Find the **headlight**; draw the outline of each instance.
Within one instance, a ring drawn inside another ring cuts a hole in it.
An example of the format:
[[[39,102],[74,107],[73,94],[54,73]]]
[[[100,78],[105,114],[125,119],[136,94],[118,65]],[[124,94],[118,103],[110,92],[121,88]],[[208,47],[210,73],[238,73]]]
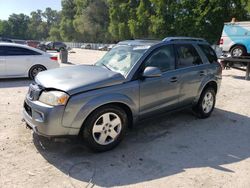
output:
[[[52,106],[63,105],[65,105],[67,102],[69,97],[70,96],[65,93],[60,91],[46,91],[42,92],[42,93],[39,98],[39,101]]]

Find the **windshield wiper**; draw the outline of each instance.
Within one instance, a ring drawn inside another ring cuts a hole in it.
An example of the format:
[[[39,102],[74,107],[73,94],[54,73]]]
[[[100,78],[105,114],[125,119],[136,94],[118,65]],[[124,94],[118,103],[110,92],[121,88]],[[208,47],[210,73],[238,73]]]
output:
[[[112,71],[108,66],[103,63],[100,64],[109,70]]]

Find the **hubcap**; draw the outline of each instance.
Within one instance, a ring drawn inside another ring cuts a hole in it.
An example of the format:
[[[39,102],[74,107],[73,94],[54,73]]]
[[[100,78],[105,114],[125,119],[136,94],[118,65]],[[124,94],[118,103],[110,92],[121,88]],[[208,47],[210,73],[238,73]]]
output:
[[[122,125],[121,119],[120,118],[117,114],[109,112],[102,115],[98,118],[94,124],[92,131],[92,134],[94,139],[98,144],[103,145],[107,145],[111,143],[117,138],[121,131]]]
[[[212,109],[214,104],[214,98],[211,92],[207,92],[204,97],[202,103],[202,108],[205,113],[209,113]]]
[[[238,48],[234,49],[232,54],[233,54],[234,57],[237,57],[242,55],[243,53],[242,49]]]
[[[34,68],[32,72],[32,76],[34,77],[40,72],[44,70],[43,68],[39,67],[35,68]]]

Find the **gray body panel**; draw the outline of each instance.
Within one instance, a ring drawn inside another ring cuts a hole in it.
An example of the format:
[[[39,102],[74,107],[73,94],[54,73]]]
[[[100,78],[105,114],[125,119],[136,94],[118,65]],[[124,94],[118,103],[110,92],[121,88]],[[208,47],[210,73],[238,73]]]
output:
[[[69,94],[73,95],[77,93],[109,86],[118,84],[124,82],[125,78],[119,73],[113,72],[103,67],[99,67],[90,65],[76,65],[78,66],[64,67],[59,69],[55,69],[44,72],[39,73],[36,78],[36,82],[43,87],[52,89],[52,88],[64,91]]]
[[[31,108],[33,112],[37,111],[45,117],[43,122],[36,122],[35,117],[31,117],[24,111],[24,118],[28,124],[32,126],[37,133],[47,136],[77,135],[89,114],[99,107],[106,104],[115,103],[126,105],[131,111],[134,123],[143,118],[151,116],[155,113],[164,112],[174,110],[187,105],[193,105],[197,103],[201,93],[205,86],[210,82],[215,82],[219,90],[221,79],[221,68],[219,63],[209,63],[206,57],[196,44],[191,41],[186,41],[194,46],[201,57],[203,64],[186,68],[177,69],[165,72],[159,77],[143,79],[136,77],[138,71],[145,60],[151,53],[155,49],[164,45],[180,43],[181,41],[160,42],[156,41],[143,42],[125,41],[122,45],[128,44],[133,45],[149,45],[151,46],[139,60],[134,65],[125,77],[118,73],[112,72],[104,67],[88,66],[80,66],[68,67],[39,73],[36,79],[37,84],[42,86],[45,89],[54,89],[64,91],[68,93],[70,97],[66,105],[57,107],[44,106],[38,101],[31,101],[27,96],[25,101]],[[203,44],[208,44],[203,41],[198,41]]]

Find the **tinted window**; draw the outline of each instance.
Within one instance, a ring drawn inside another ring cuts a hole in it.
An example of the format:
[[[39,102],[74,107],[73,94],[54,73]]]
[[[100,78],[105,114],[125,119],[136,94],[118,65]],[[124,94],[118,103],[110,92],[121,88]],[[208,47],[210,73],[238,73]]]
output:
[[[53,43],[48,43],[46,44],[48,47],[52,47],[53,45]]]
[[[35,51],[31,50],[25,48],[17,47],[6,46],[5,49],[6,55],[9,56],[14,56],[29,55],[41,55],[41,54]]]
[[[178,68],[190,67],[191,66],[202,64],[202,61],[196,50],[192,45],[188,44],[178,44],[180,45],[176,45],[177,52],[178,56]]]
[[[0,56],[4,56],[4,50],[2,46],[0,46]]]
[[[62,43],[60,42],[54,42],[54,45],[62,45]]]
[[[175,68],[175,57],[174,50],[172,45],[168,45],[160,48],[156,50],[151,54],[149,58],[146,62],[145,67],[151,66],[153,67],[157,67],[163,72],[170,70],[176,69]]]
[[[213,49],[208,45],[199,45],[199,46],[202,50],[206,56],[210,63],[217,62],[217,56]]]

